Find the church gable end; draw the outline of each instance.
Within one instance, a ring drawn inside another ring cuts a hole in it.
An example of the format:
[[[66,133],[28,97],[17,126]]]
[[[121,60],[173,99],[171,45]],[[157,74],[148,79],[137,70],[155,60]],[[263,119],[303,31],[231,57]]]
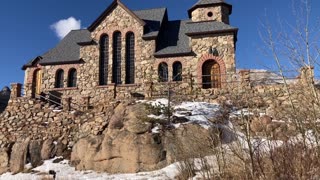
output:
[[[132,29],[135,30],[142,29],[142,31],[146,23],[130,10],[123,4],[118,0],[115,0],[100,16],[97,20],[92,23],[92,25],[87,29],[92,33],[92,37],[97,40],[99,40],[101,35],[105,33],[112,33],[117,30],[119,31],[121,30],[128,31]]]

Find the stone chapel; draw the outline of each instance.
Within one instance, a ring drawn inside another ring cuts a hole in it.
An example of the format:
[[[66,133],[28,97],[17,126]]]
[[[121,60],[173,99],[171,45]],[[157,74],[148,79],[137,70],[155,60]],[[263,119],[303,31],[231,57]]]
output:
[[[185,88],[189,91],[196,89],[210,89],[223,88],[235,72],[235,54],[238,29],[230,25],[229,17],[232,12],[232,6],[223,0],[200,0],[187,11],[189,18],[184,20],[169,21],[167,8],[151,9],[132,11],[119,0],[114,0],[106,9],[87,29],[73,30],[53,48],[40,56],[36,57],[23,66],[25,73],[24,91],[26,96],[35,97],[43,93],[54,92],[61,97],[73,98],[75,102],[88,96],[93,103],[98,102],[104,98],[129,98],[134,94],[139,94],[143,96],[152,96],[152,92],[160,92],[162,87],[170,85],[178,91]]]

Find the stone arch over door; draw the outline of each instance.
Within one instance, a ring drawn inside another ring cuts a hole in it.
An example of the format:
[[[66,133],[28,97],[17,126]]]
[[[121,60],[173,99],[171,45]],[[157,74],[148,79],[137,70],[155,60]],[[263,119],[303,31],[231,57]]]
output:
[[[203,88],[222,88],[225,86],[226,78],[226,67],[224,62],[223,59],[218,56],[215,56],[210,54],[206,54],[201,57],[198,63],[198,67],[197,71],[198,77],[198,81],[202,89]],[[206,73],[207,78],[203,78],[204,73]],[[209,84],[207,86],[203,86],[203,83]],[[207,81],[209,82],[203,82],[205,81],[203,80]]]

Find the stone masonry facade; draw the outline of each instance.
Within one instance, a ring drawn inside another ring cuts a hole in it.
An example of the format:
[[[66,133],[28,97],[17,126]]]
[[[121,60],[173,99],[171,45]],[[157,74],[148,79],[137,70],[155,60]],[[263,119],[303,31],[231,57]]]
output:
[[[224,2],[218,4],[214,2],[203,5],[201,0],[189,10],[191,17],[185,25],[188,26],[185,31],[191,31],[188,35],[184,34],[182,28],[178,29],[179,33],[185,36],[183,44],[187,44],[187,47],[183,47],[177,42],[177,51],[173,50],[169,53],[155,56],[160,51],[164,40],[171,37],[163,37],[162,31],[166,31],[170,32],[172,28],[168,20],[166,9],[163,12],[159,21],[161,27],[158,27],[158,34],[150,38],[146,37],[147,33],[152,28],[148,27],[148,12],[151,16],[157,14],[156,10],[147,10],[134,12],[129,9],[119,1],[115,0],[97,20],[88,29],[90,41],[85,42],[76,42],[79,47],[79,60],[78,62],[59,59],[60,55],[48,57],[54,60],[47,63],[45,55],[35,60],[24,66],[25,72],[25,82],[24,87],[25,95],[29,97],[34,96],[37,78],[35,72],[41,70],[42,75],[40,80],[41,92],[47,93],[54,91],[60,93],[62,98],[71,97],[75,103],[80,103],[84,97],[90,97],[91,104],[96,104],[103,99],[124,99],[131,98],[134,93],[147,97],[149,91],[159,92],[168,83],[173,83],[172,88],[178,91],[181,89],[188,89],[188,91],[194,91],[202,89],[205,64],[208,60],[218,64],[219,70],[218,74],[213,74],[209,71],[209,79],[215,76],[219,76],[220,89],[224,87],[225,82],[231,81],[236,69],[235,60],[235,48],[237,36],[237,28],[234,28],[229,25],[229,16],[231,13],[230,5]],[[130,84],[125,84],[126,78],[126,67],[127,45],[126,36],[129,32],[134,34],[134,83]],[[100,72],[101,70],[101,46],[100,41],[101,37],[107,35],[109,39],[108,48],[107,84],[99,85]],[[115,32],[121,32],[121,48],[120,83],[115,83],[112,81],[114,74],[114,41],[113,37]],[[160,64],[167,64],[167,82],[159,82]],[[174,63],[181,63],[181,80],[173,82]],[[71,69],[76,69],[76,87],[68,87],[69,73]],[[63,87],[56,88],[57,70],[63,70],[64,74],[63,79]],[[179,53],[178,51],[183,48],[191,49],[186,53]],[[204,30],[192,30],[197,26],[203,26]],[[217,54],[210,52],[213,48]],[[170,49],[172,44],[165,48]],[[226,26],[221,29],[219,25]],[[190,82],[194,83],[190,88]],[[61,44],[65,43],[63,39]]]

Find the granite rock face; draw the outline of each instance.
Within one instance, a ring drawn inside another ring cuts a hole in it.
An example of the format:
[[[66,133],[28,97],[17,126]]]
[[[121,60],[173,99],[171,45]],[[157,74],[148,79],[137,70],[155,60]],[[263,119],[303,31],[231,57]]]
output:
[[[179,158],[193,157],[199,155],[198,149],[207,149],[202,154],[209,154],[211,146],[207,146],[213,142],[209,142],[211,130],[205,129],[196,124],[184,125],[177,129],[168,129],[163,133],[152,133],[152,123],[148,122],[145,106],[142,104],[129,105],[119,104],[115,110],[117,118],[111,116],[111,119],[117,119],[117,122],[122,122],[122,126],[117,126],[117,128],[112,124],[106,128],[102,134],[97,136],[92,136],[80,139],[73,148],[71,156],[71,164],[75,166],[77,170],[92,170],[113,173],[134,173],[144,171],[149,171],[156,170],[176,161],[178,156],[177,152],[185,152],[180,154]]]
[[[26,161],[28,149],[28,144],[29,146],[30,139],[29,138],[24,140],[16,142],[13,146],[10,158],[10,171],[14,174],[18,173],[24,170],[24,167],[27,161]]]

